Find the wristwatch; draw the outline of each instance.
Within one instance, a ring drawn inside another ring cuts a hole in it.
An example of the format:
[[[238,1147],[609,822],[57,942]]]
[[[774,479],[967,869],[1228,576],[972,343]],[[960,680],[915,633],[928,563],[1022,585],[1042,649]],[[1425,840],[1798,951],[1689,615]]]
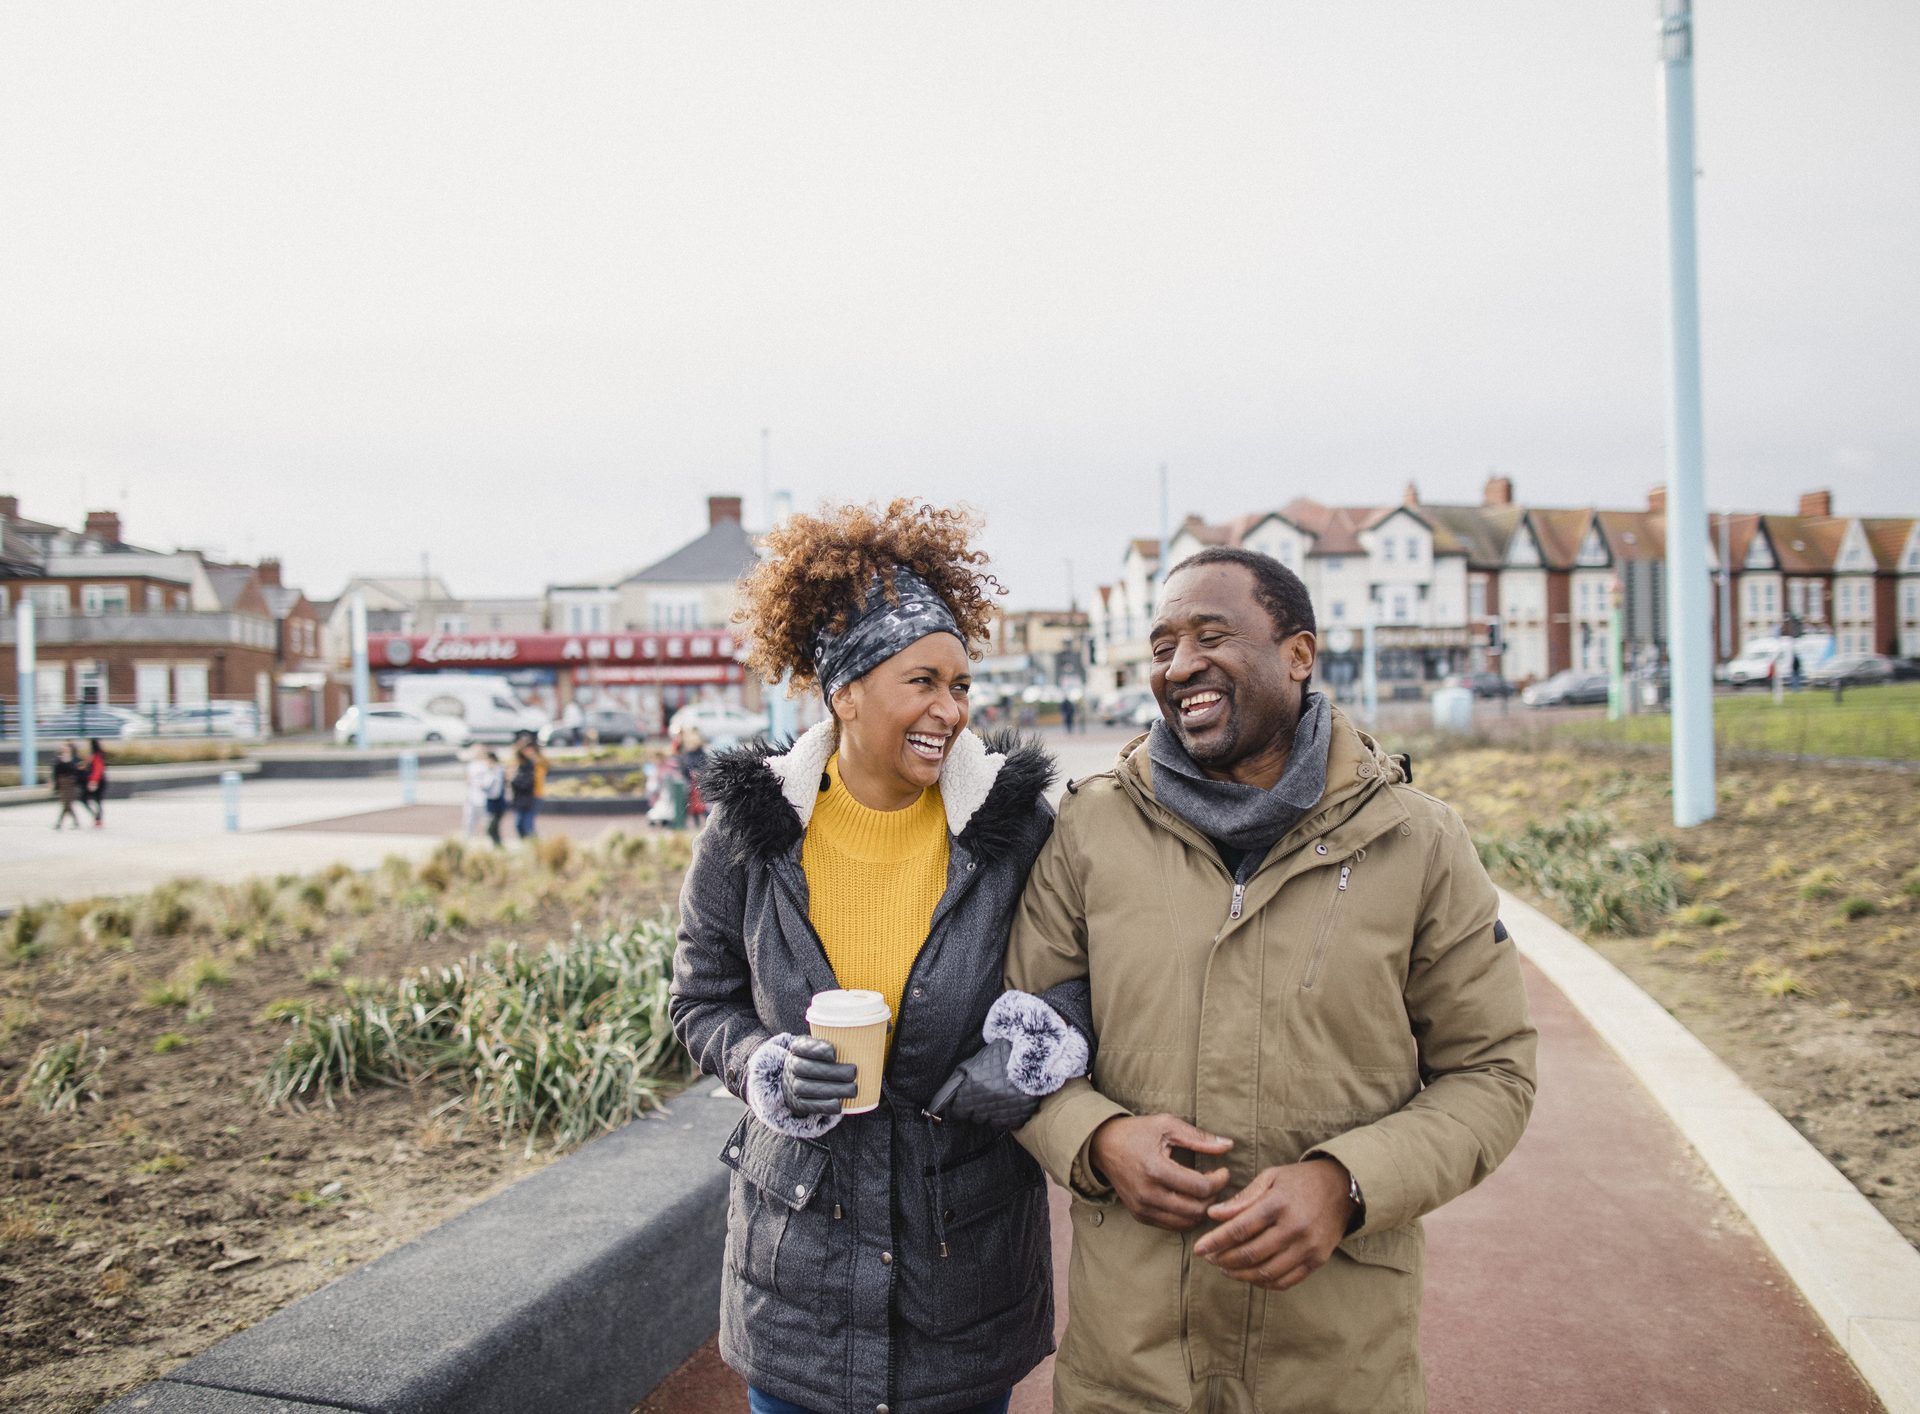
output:
[[[1354,1212],[1345,1230],[1347,1235],[1352,1235],[1365,1221],[1365,1202],[1356,1176],[1348,1169],[1348,1198],[1354,1206]]]

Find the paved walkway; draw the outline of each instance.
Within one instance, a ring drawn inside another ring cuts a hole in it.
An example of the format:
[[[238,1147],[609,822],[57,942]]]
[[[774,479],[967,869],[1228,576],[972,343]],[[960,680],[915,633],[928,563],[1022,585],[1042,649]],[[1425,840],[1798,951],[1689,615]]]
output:
[[[423,858],[443,835],[459,833],[465,785],[457,764],[422,768],[414,806],[404,806],[397,778],[247,780],[242,784],[238,831],[227,832],[220,786],[191,787],[106,801],[106,827],[54,831],[55,805],[39,803],[0,808],[0,910],[43,899],[71,899],[142,891],[185,874],[229,883],[259,875],[317,871],[339,861],[357,868],[371,867],[391,853]],[[540,830],[590,839],[617,825],[634,832],[646,828],[640,816],[542,816]]]
[[[1422,1339],[1432,1414],[1610,1414],[1739,1410],[1748,1414],[1869,1414],[1882,1408],[1758,1239],[1645,1090],[1556,989],[1528,965],[1529,994],[1541,1038],[1541,1091],[1523,1144],[1487,1183],[1430,1217]],[[649,1414],[736,1414],[745,1407],[744,1387],[708,1345],[642,1407]],[[1013,1414],[1043,1414],[1052,1407],[1046,1366],[1016,1390]],[[1056,1291],[1065,1296],[1067,1228],[1063,1194],[1055,1190]]]

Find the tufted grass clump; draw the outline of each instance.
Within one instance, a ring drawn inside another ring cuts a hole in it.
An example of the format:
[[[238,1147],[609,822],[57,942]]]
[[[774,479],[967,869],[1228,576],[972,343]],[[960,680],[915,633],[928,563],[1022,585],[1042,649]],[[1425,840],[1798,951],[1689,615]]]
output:
[[[1852,895],[1841,901],[1838,911],[1839,918],[1849,922],[1876,915],[1880,912],[1880,905],[1876,899],[1862,895]]]
[[[1829,866],[1822,866],[1811,871],[1804,876],[1798,888],[1799,897],[1807,901],[1821,901],[1838,896],[1841,890],[1842,880],[1837,870]]]
[[[31,1104],[44,1113],[73,1113],[82,1103],[99,1099],[99,1078],[110,1053],[92,1043],[90,1031],[82,1030],[60,1040],[46,1043],[35,1052],[14,1089],[15,1098]]]
[[[268,1107],[332,1101],[361,1085],[437,1084],[461,1089],[455,1105],[507,1135],[525,1135],[529,1153],[543,1135],[557,1148],[569,1148],[653,1108],[691,1075],[668,1020],[667,993],[674,942],[673,923],[663,918],[594,935],[578,931],[568,940],[534,952],[509,943],[444,967],[426,968],[397,984],[373,986],[325,1013],[290,1006],[283,1014],[292,1032],[260,1081],[257,1093]]]
[[[1575,928],[1590,934],[1645,935],[1679,906],[1683,878],[1671,844],[1663,840],[1637,841],[1616,839],[1608,822],[1591,812],[1576,810],[1549,824],[1529,823],[1517,836],[1484,838],[1477,844],[1483,862],[1491,872],[1533,887],[1564,905]]]
[[[1698,903],[1680,910],[1675,916],[1675,921],[1682,926],[1712,928],[1722,927],[1730,921],[1730,915],[1716,903]]]

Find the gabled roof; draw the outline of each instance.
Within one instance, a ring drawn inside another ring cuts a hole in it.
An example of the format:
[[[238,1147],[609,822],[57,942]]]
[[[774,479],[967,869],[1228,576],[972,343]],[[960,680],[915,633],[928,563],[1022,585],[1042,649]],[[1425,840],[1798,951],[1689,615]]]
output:
[[[752,540],[738,520],[721,519],[703,534],[661,560],[626,577],[621,584],[652,583],[733,583],[748,571],[759,559]]]
[[[1525,510],[1526,517],[1532,526],[1540,549],[1543,566],[1550,569],[1567,570],[1573,567],[1592,514],[1590,510],[1582,508],[1550,508],[1532,507]]]
[[[1902,554],[1913,531],[1915,520],[1911,518],[1863,518],[1861,524],[1880,569],[1891,570],[1898,569]]]
[[[1129,547],[1129,553],[1136,553],[1146,559],[1157,559],[1160,552],[1160,543],[1158,537],[1147,537],[1130,540]]]
[[[271,614],[276,620],[283,620],[289,616],[302,598],[302,593],[299,589],[279,586],[263,586],[261,592]]]
[[[1665,553],[1665,517],[1663,512],[1601,510],[1594,513],[1616,563],[1632,561],[1662,561]]]
[[[221,609],[230,610],[236,606],[254,577],[254,571],[245,568],[209,565],[206,570]]]
[[[1508,545],[1524,508],[1512,504],[1490,507],[1471,505],[1423,504],[1419,509],[1438,536],[1443,530],[1460,552],[1466,554],[1470,569],[1497,570],[1504,565]]]
[[[1829,550],[1825,535],[1814,529],[1810,518],[1781,515],[1767,515],[1763,518],[1781,572],[1793,575],[1825,574],[1831,572],[1838,547],[1837,539]]]

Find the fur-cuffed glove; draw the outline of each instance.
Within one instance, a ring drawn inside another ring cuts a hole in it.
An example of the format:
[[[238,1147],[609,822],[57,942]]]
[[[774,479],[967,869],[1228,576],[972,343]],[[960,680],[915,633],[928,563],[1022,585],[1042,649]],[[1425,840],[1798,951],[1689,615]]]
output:
[[[955,1070],[943,1092],[958,1083],[941,1108],[941,1113],[1002,1129],[1017,1128],[1031,1118],[1042,1098],[1088,1070],[1090,1049],[1086,1038],[1041,998],[1025,992],[1008,991],[995,1001],[982,1030],[987,1046]]]
[[[782,1134],[805,1139],[819,1138],[841,1121],[841,1102],[857,1094],[857,1066],[837,1062],[833,1043],[818,1038],[782,1032],[763,1043],[749,1057],[746,1103],[761,1121]]]

